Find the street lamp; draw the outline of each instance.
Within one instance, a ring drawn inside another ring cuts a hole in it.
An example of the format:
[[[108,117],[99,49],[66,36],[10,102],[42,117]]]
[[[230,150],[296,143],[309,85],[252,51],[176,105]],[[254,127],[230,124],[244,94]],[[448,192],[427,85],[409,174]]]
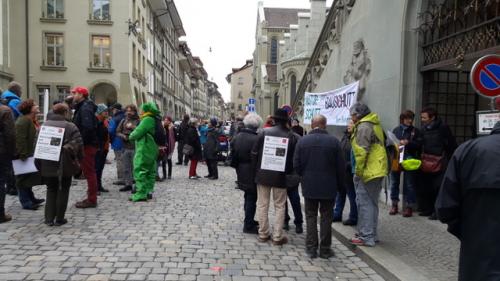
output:
[[[129,20],[125,23],[128,23],[128,35],[129,37],[132,32],[135,36],[136,34],[141,32],[141,28],[139,26],[139,20],[137,20],[134,22],[131,21],[131,19],[127,19]]]

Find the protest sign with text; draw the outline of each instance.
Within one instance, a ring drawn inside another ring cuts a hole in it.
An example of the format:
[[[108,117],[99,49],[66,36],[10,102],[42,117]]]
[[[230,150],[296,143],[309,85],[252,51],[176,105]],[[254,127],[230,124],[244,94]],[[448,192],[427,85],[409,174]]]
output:
[[[61,149],[63,141],[65,128],[63,128],[48,126],[42,126],[39,132],[38,138],[35,149],[34,158],[39,159],[54,161],[59,161]]]
[[[304,102],[304,124],[310,124],[313,117],[319,114],[324,115],[328,121],[327,125],[346,126],[351,117],[349,111],[351,106],[356,103],[359,85],[359,81],[356,82],[335,90],[323,93],[305,93]]]

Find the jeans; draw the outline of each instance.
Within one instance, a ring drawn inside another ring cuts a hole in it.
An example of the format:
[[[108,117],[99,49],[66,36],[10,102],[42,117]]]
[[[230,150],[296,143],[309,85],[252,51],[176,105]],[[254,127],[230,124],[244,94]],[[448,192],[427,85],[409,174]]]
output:
[[[114,150],[115,157],[116,161],[116,165],[117,177],[118,181],[123,181],[124,179],[124,169],[122,157],[123,153],[124,150],[122,149],[120,150]]]
[[[284,234],[283,229],[285,214],[285,208],[287,196],[287,192],[285,188],[279,188],[267,186],[259,185],[257,187],[258,190],[257,195],[257,209],[259,225],[259,232],[258,234],[260,238],[265,239],[271,236],[270,229],[269,219],[268,215],[270,203],[271,193],[272,190],[275,212],[275,224],[273,229],[273,233],[272,237],[274,241],[281,241],[285,237]]]
[[[87,194],[87,200],[91,203],[97,203],[97,181],[95,165],[95,159],[97,150],[96,146],[86,145],[84,147],[84,157],[80,163],[82,171],[87,181],[87,187],[88,185]]]
[[[256,212],[257,194],[255,191],[245,191],[244,194],[244,210],[245,214],[244,223],[244,228],[249,229],[255,226],[255,222],[254,220]]]
[[[354,187],[353,176],[350,172],[346,174],[346,191],[340,191],[337,193],[334,211],[333,215],[334,219],[338,220],[342,220],[342,216],[347,196],[349,200],[350,208],[348,219],[352,221],[357,222],[358,218],[357,206],[356,201],[356,192]]]
[[[295,225],[302,225],[303,223],[303,218],[300,200],[300,196],[298,191],[298,187],[295,188],[287,189],[287,195],[293,210],[294,216],[295,217],[294,222]],[[290,217],[288,213],[288,204],[286,204],[285,207],[285,224],[288,224],[290,220]]]
[[[72,177],[63,177],[61,183],[59,183],[59,177],[52,177],[48,178],[44,178],[47,185],[47,190],[45,210],[45,222],[62,221],[64,218],[67,207],[69,195],[69,191],[72,181]]]
[[[98,190],[102,190],[103,189],[102,182],[102,176],[105,165],[106,159],[108,152],[109,151],[103,150],[99,150],[96,152],[95,159],[95,165],[97,182]]]
[[[167,165],[168,167],[168,177],[171,177],[172,173],[172,159],[167,156],[164,157],[164,158],[159,161],[159,166],[160,164],[162,168],[163,178],[166,178],[167,176]],[[159,171],[158,174],[159,176]]]
[[[24,187],[22,188],[18,188],[18,194],[20,202],[23,208],[26,209],[32,208],[35,204],[34,202],[36,199],[31,187]]]
[[[331,225],[333,220],[333,216],[331,211],[333,208],[334,200],[327,200],[309,199],[305,198],[305,208],[307,228],[306,233],[306,249],[309,251],[316,251],[320,246],[320,252],[326,251],[330,249],[332,241],[332,232]],[[318,233],[317,226],[318,208],[320,215],[320,238],[318,244]]]
[[[403,178],[403,200],[409,208],[413,208],[416,202],[415,186],[416,171],[405,171]],[[390,176],[391,184],[391,192],[390,196],[392,201],[396,203],[400,201],[399,199],[400,187],[400,180],[401,172],[391,172]]]
[[[218,171],[217,160],[215,159],[207,159],[206,162],[208,170],[208,175],[215,178],[218,178]]]
[[[122,158],[123,166],[123,178],[126,186],[132,186],[134,178],[133,177],[133,160],[135,153],[135,149],[124,149],[121,158]]]
[[[199,161],[195,159],[191,159],[191,162],[189,172],[189,177],[192,177],[197,176],[196,170],[198,162]]]
[[[365,183],[360,177],[355,176],[354,181],[356,192],[356,198],[358,210],[358,222],[357,226],[360,239],[367,245],[374,246],[376,241],[378,240],[377,235],[378,217],[379,211],[378,202],[382,186],[382,178],[375,179]]]

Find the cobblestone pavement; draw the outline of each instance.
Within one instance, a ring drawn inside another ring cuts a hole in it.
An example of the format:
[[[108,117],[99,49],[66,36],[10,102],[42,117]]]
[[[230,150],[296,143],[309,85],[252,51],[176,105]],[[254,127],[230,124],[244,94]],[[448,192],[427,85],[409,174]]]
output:
[[[14,218],[12,222],[0,225],[0,280],[153,280],[296,281],[343,280],[384,280],[337,240],[333,240],[336,257],[326,260],[319,259],[311,260],[304,255],[304,234],[296,235],[293,228],[289,233],[290,243],[283,246],[258,243],[255,236],[242,233],[242,193],[234,189],[235,172],[229,167],[220,167],[220,181],[200,180],[194,181],[187,180],[187,167],[175,166],[172,180],[157,184],[154,199],[148,202],[132,203],[127,200],[128,194],[118,192],[117,187],[110,185],[116,175],[113,164],[106,166],[104,183],[112,191],[99,197],[99,206],[95,209],[79,210],[72,205],[84,196],[84,181],[80,181],[71,188],[70,205],[67,212],[68,224],[61,227],[49,227],[43,224],[43,209],[36,211],[21,210],[17,198],[9,196],[5,205]],[[36,195],[44,197],[46,188],[36,187]],[[206,175],[206,166],[202,165],[197,169],[200,175]]]

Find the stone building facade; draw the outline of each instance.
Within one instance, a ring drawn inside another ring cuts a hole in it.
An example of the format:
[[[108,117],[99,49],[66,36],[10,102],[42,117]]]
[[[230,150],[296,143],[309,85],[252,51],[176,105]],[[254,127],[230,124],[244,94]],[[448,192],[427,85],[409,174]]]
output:
[[[391,0],[377,1],[335,0],[333,3],[299,86],[297,95],[292,104],[299,117],[303,115],[302,108],[303,96],[306,91],[315,92],[323,92],[341,87],[355,81],[360,81],[360,91],[359,100],[367,104],[380,115],[384,127],[389,130],[398,125],[400,112],[406,108],[418,112],[425,106],[434,106],[444,121],[448,123],[459,142],[476,137],[476,111],[490,109],[489,100],[476,95],[469,82],[469,76],[472,65],[480,57],[487,54],[500,54],[500,18],[498,1],[439,0]],[[340,133],[343,128],[333,126],[330,130]]]
[[[256,98],[252,92],[253,80],[253,61],[248,59],[243,67],[237,68],[232,68],[232,73],[227,75],[226,80],[231,86],[231,90],[230,111],[232,116],[236,116],[241,115],[246,111],[248,104],[250,98]]]

